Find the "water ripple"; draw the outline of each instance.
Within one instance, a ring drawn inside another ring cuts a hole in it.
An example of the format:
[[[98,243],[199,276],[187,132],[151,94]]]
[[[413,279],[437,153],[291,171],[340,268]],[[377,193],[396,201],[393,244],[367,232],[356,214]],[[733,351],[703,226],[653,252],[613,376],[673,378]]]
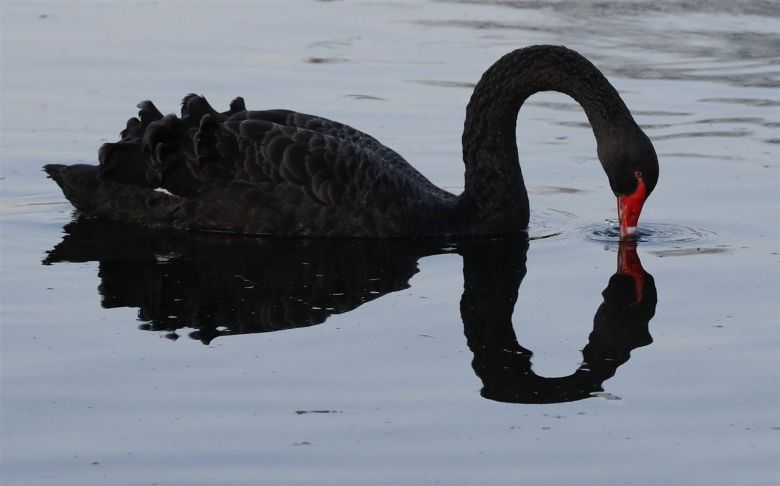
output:
[[[665,223],[645,223],[638,226],[637,241],[645,245],[665,245],[706,241],[713,240],[717,234],[712,231],[680,225]],[[620,240],[619,227],[615,221],[609,221],[605,223],[584,226],[577,229],[586,239],[601,243],[618,243]]]
[[[706,102],[722,103],[731,104],[735,104],[754,107],[776,107],[780,106],[780,101],[757,98],[704,98],[697,101]]]
[[[732,131],[711,131],[689,132],[675,133],[663,135],[656,135],[652,138],[655,140],[666,140],[684,138],[691,138],[712,137],[716,138],[733,137],[742,137],[752,135],[752,132],[745,130],[736,130]]]

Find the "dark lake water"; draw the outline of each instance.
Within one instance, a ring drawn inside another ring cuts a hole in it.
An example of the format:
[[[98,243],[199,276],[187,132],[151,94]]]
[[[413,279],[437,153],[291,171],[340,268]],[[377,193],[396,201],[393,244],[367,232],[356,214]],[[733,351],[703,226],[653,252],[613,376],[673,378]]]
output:
[[[5,485],[88,484],[462,484],[768,485],[780,483],[780,6],[774,1],[384,1],[273,1],[261,2],[3,2],[2,11],[1,326],[0,478]],[[532,97],[518,116],[518,145],[532,204],[531,241],[508,239],[447,241],[331,241],[240,238],[160,232],[94,221],[74,222],[71,207],[40,169],[46,163],[95,162],[98,145],[115,139],[139,100],[152,98],[163,111],[175,112],[184,93],[199,92],[221,107],[240,94],[251,108],[287,108],[324,115],[362,129],[395,149],[437,184],[458,193],[463,185],[460,138],[467,99],[483,70],[506,51],[537,43],[564,44],[584,54],[607,74],[657,148],[662,176],[639,221],[644,236],[636,246],[618,247],[607,220],[615,217],[614,199],[598,163],[592,133],[579,106],[563,95],[543,94]]]

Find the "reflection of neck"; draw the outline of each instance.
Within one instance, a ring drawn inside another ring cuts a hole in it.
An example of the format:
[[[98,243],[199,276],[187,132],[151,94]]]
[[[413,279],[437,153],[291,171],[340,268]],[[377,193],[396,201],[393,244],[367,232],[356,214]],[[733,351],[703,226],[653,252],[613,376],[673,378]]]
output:
[[[593,330],[583,351],[584,363],[570,376],[555,378],[540,377],[532,371],[531,352],[518,343],[511,320],[520,284],[526,272],[525,253],[527,246],[521,248],[501,242],[495,245],[462,249],[464,264],[464,290],[461,302],[461,314],[468,346],[474,354],[473,369],[483,382],[482,395],[492,400],[522,403],[548,403],[572,401],[590,397],[595,392],[603,391],[602,383],[614,375],[617,368],[629,359],[631,350],[652,342],[647,326],[654,313],[656,298],[654,282],[651,276],[643,271],[635,250],[630,248],[623,253],[623,260],[633,273],[627,278],[628,274],[620,271],[611,277],[609,284],[602,294],[604,299],[594,318]],[[640,272],[643,298],[637,302],[635,272]]]
[[[520,284],[526,273],[525,262],[528,242],[517,239],[509,239],[476,246],[462,248],[464,280],[464,289],[460,305],[464,328],[469,345],[473,342],[482,347],[500,349],[504,347],[515,349],[519,347],[516,340],[511,320]]]

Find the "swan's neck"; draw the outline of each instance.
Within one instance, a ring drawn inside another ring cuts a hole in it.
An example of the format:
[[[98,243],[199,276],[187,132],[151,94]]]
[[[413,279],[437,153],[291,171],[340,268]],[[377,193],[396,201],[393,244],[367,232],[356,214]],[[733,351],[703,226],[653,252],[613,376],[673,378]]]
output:
[[[529,217],[529,203],[518,159],[515,133],[518,111],[529,96],[541,91],[556,91],[572,96],[583,108],[596,135],[601,160],[602,149],[609,150],[609,141],[618,139],[631,127],[637,128],[630,113],[615,90],[595,66],[574,51],[555,46],[534,46],[511,52],[503,57],[487,70],[476,87],[467,108],[464,132],[462,137],[465,169],[465,189],[463,197],[475,207],[478,224],[482,232],[521,230],[527,228]]]

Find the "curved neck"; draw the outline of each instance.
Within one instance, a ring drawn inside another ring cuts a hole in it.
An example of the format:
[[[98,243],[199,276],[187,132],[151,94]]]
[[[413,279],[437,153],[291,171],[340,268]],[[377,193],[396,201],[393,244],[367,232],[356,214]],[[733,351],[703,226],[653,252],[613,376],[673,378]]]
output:
[[[582,106],[593,129],[599,148],[599,154],[608,140],[616,140],[628,128],[637,127],[630,113],[616,91],[594,65],[576,52],[557,46],[533,46],[514,51],[504,56],[486,71],[476,86],[467,108],[463,138],[463,154],[466,171],[464,197],[474,203],[482,232],[490,232],[493,227],[509,225],[515,229],[527,229],[529,214],[529,204],[518,159],[515,133],[518,111],[529,96],[541,91],[557,91],[571,96]]]

